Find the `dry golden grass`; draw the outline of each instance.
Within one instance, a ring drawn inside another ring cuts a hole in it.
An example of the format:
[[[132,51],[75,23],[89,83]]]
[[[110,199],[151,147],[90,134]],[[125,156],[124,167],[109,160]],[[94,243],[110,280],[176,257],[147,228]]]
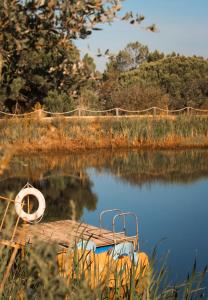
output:
[[[2,156],[0,160],[0,175],[2,175],[6,168],[7,169],[9,165],[9,164],[14,152],[14,151],[15,150],[10,147],[6,147],[3,151]],[[1,147],[0,150],[2,150]]]
[[[45,152],[52,151],[74,151],[91,149],[114,148],[148,148],[152,149],[159,148],[195,148],[208,147],[208,117],[192,116],[185,115],[176,117],[161,116],[157,117],[138,117],[128,118],[124,117],[88,118],[65,118],[21,119],[5,119],[0,121],[0,136],[1,146],[11,146],[16,148],[18,152],[36,152],[40,151]]]

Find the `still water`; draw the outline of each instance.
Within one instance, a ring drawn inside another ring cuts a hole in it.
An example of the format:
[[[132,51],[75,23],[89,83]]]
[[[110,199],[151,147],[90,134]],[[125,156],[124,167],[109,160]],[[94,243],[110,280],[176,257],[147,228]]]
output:
[[[167,262],[169,273],[169,282],[182,281],[190,271],[196,257],[197,263],[197,270],[201,270],[208,262],[208,150],[189,150],[187,151],[135,151],[127,152],[101,151],[82,154],[64,155],[31,156],[25,157],[15,156],[9,167],[0,178],[0,188],[1,194],[13,193],[14,196],[27,181],[42,191],[46,198],[47,208],[44,221],[58,220],[70,218],[72,212],[71,199],[75,203],[76,211],[76,218],[93,225],[99,225],[99,213],[105,209],[118,208],[122,210],[135,212],[139,219],[139,233],[140,249],[150,254],[157,245],[158,257],[163,258],[168,255]],[[134,234],[134,226],[130,218],[128,228],[128,234]],[[106,227],[110,228],[111,218],[107,217],[105,221]]]

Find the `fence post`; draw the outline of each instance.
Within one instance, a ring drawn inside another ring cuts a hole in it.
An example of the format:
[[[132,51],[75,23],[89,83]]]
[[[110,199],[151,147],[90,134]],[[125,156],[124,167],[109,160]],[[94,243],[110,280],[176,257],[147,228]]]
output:
[[[80,118],[81,114],[81,110],[82,109],[78,108],[78,115]]]
[[[153,115],[155,118],[156,114],[156,107],[153,107]]]
[[[187,107],[187,113],[189,116],[190,112],[190,107]]]
[[[37,116],[38,118],[42,118],[43,116],[43,110],[40,108],[36,110]]]
[[[119,116],[119,108],[115,108],[116,112],[116,116]]]

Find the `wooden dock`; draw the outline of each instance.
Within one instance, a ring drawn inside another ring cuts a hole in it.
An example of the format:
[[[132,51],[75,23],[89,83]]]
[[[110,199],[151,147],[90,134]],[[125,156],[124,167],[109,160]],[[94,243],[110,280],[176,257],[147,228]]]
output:
[[[36,241],[41,241],[58,245],[61,248],[67,248],[71,246],[76,242],[83,240],[89,240],[93,241],[96,245],[96,247],[100,247],[112,245],[116,243],[120,243],[124,241],[128,241],[135,242],[135,237],[127,237],[123,232],[117,233],[101,228],[71,220],[64,220],[60,221],[56,221],[52,222],[35,224],[36,225],[25,224],[17,228],[17,230],[14,238],[14,242],[23,245],[28,243],[32,244]]]
[[[0,245],[4,247],[11,247],[11,255],[2,279],[0,283],[0,294],[3,292],[5,284],[9,276],[19,250],[28,244],[34,245],[36,243],[44,242],[58,246],[57,247],[57,252],[65,252],[67,248],[71,248],[81,241],[90,241],[94,242],[98,251],[102,251],[105,249],[98,249],[102,247],[111,246],[127,241],[134,243],[134,248],[136,248],[138,244],[138,220],[136,214],[129,212],[123,212],[119,209],[111,209],[105,210],[100,213],[100,227],[96,227],[91,225],[82,223],[72,220],[64,220],[45,223],[40,223],[32,224],[27,222],[37,220],[41,221],[45,208],[45,203],[44,196],[40,197],[40,192],[28,184],[19,192],[21,192],[28,187],[29,190],[28,195],[34,195],[38,194],[39,207],[41,205],[41,213],[37,214],[34,220],[34,214],[30,214],[30,202],[28,197],[27,202],[27,207],[28,205],[27,213],[23,210],[25,193],[18,196],[22,202],[15,203],[16,199],[14,200],[0,195],[0,200],[5,201],[6,205],[0,223]],[[136,235],[130,237],[126,236],[126,217],[129,216],[134,217],[136,228]],[[102,226],[103,215],[107,213],[111,213],[115,213],[112,219],[112,231],[104,229]],[[14,210],[14,203],[17,207],[21,205],[20,209],[12,221],[12,226],[8,228],[7,220],[9,215],[8,213],[9,209]],[[123,232],[115,232],[115,219],[119,218],[123,219]],[[36,193],[34,194],[34,189]]]

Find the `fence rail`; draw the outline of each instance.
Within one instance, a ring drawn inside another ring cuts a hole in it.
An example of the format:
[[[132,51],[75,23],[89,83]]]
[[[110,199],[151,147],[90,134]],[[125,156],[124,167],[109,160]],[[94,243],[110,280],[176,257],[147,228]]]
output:
[[[150,116],[165,115],[177,115],[181,114],[200,115],[208,115],[208,109],[199,109],[191,107],[186,107],[179,109],[173,110],[165,109],[157,107],[152,107],[147,109],[139,110],[129,110],[121,108],[116,107],[111,109],[103,110],[92,110],[81,108],[77,108],[73,110],[65,112],[52,112],[41,109],[26,113],[18,114],[8,113],[0,110],[0,117],[39,117],[54,117],[63,116],[67,117],[74,116],[82,117],[87,116],[129,116],[141,115],[145,116],[146,115]]]

